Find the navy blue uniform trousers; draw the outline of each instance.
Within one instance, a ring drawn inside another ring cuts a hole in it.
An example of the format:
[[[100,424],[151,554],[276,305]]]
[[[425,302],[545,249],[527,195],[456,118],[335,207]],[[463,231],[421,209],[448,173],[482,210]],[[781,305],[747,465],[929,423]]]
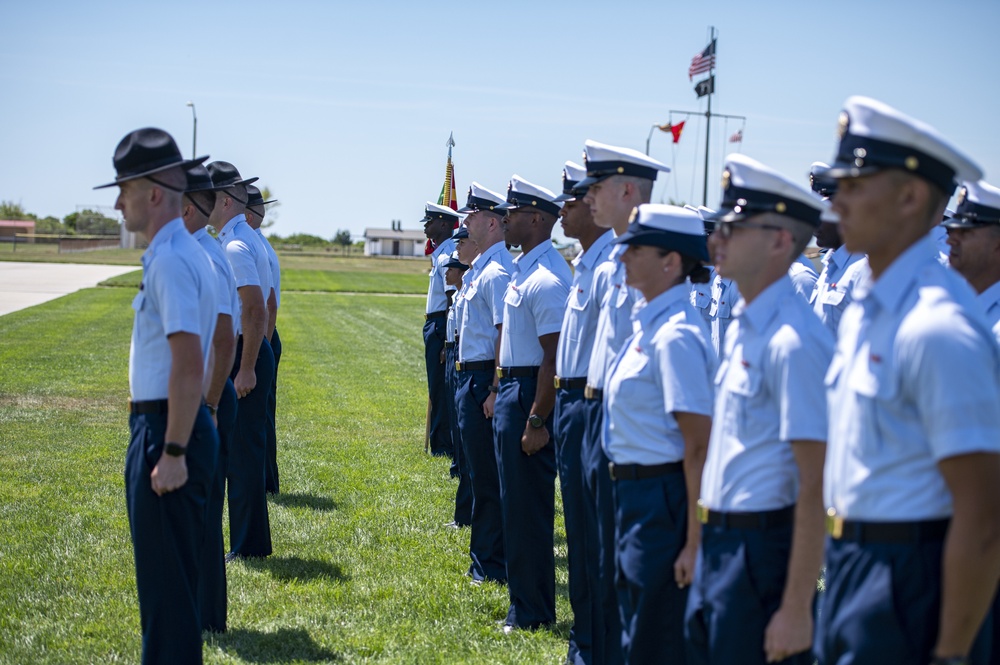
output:
[[[453,454],[453,446],[449,419],[448,394],[446,383],[444,363],[440,362],[446,336],[446,316],[438,316],[426,321],[422,331],[425,345],[425,359],[429,398],[431,405],[430,432],[430,449],[432,454],[436,456]]]
[[[202,663],[201,620],[197,595],[199,564],[205,538],[206,515],[211,483],[217,462],[219,442],[215,427],[206,407],[200,407],[187,447],[186,460],[188,479],[185,485],[160,497],[152,490],[150,475],[163,453],[167,414],[132,414],[129,419],[131,438],[126,454],[125,473],[126,501],[134,553],[142,639],[142,664]]]
[[[613,480],[616,517],[617,565],[616,582],[622,629],[622,649],[625,663],[685,663],[684,616],[687,599],[687,589],[679,589],[674,579],[673,564],[686,542],[687,516],[686,484],[682,468],[661,476],[638,480]]]
[[[586,430],[582,443],[581,457],[584,479],[583,484],[586,512],[585,516],[588,575],[593,611],[593,643],[594,663],[617,665],[622,662],[622,633],[615,582],[615,515],[611,481],[608,469],[608,461],[601,444],[601,432],[603,424],[603,405],[601,400],[586,399],[584,403]]]
[[[473,497],[470,544],[471,563],[469,573],[476,580],[488,580],[505,583],[507,579],[506,561],[504,547],[504,532],[497,459],[493,430],[493,420],[485,417],[482,407],[489,394],[488,386],[492,384],[494,370],[484,369],[459,372],[456,399],[459,410],[459,422],[468,465]]]
[[[569,600],[575,617],[570,632],[567,662],[579,665],[589,665],[593,662],[593,612],[591,588],[587,572],[587,558],[590,550],[587,543],[586,509],[583,485],[583,467],[581,457],[582,443],[586,428],[586,408],[582,389],[571,389],[559,388],[556,393],[554,416],[554,436],[556,457],[563,505],[567,545]]]
[[[205,545],[202,551],[198,590],[202,624],[203,629],[218,632],[225,632],[227,624],[227,585],[224,556],[223,513],[229,450],[235,432],[237,413],[237,397],[231,380],[228,379],[219,400],[216,417],[219,442],[218,461],[213,475],[207,509]]]
[[[267,493],[279,493],[279,476],[277,460],[276,435],[276,399],[277,375],[282,349],[281,342],[277,327],[275,328],[270,342],[274,359],[274,375],[267,401],[267,414],[268,422],[266,447],[265,488]]]
[[[239,400],[236,431],[230,451],[227,475],[230,522],[230,551],[241,556],[269,556],[272,551],[268,511],[265,488],[266,443],[267,431],[267,401],[274,375],[274,357],[268,340],[263,338],[255,365],[256,387],[246,396]],[[234,381],[240,368],[243,344],[242,334],[237,341],[236,358],[231,376]]]
[[[452,470],[452,477],[457,477],[459,481],[455,499],[454,522],[461,526],[469,526],[472,522],[472,513],[473,497],[471,481],[469,477],[468,461],[464,452],[459,424],[457,393],[459,379],[455,364],[457,357],[457,347],[453,346],[445,349],[446,353],[445,368],[449,398],[448,402],[454,452]]]
[[[554,499],[556,470],[554,445],[551,440],[552,422],[551,413],[546,424],[551,437],[548,444],[530,457],[522,451],[521,440],[536,392],[537,377],[501,378],[495,407],[494,430],[500,465],[500,482],[504,529],[504,546],[507,559],[507,576],[510,605],[505,624],[522,628],[535,628],[555,622],[554,515]]]
[[[749,529],[704,525],[702,529],[702,541],[695,577],[691,588],[686,618],[686,631],[689,647],[688,665],[740,663],[765,664],[764,637],[767,625],[780,606],[786,582],[793,530],[792,524],[762,529]],[[810,665],[815,661],[810,650],[785,659],[780,663]]]
[[[820,665],[861,665],[891,663],[929,663],[937,639],[940,616],[943,541],[895,544],[855,542],[828,538],[826,549],[826,590],[820,596],[814,649]],[[978,665],[988,663],[990,647],[990,629],[980,630],[969,656],[969,662]]]

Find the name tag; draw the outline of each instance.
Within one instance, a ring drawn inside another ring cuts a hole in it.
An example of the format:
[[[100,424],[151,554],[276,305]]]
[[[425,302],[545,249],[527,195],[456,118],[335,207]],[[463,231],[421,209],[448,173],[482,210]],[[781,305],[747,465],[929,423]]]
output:
[[[507,289],[504,298],[505,303],[514,307],[519,307],[523,299],[523,295],[512,283]]]
[[[839,306],[845,297],[845,292],[833,290],[831,290],[824,295],[823,304],[826,304],[835,306]]]

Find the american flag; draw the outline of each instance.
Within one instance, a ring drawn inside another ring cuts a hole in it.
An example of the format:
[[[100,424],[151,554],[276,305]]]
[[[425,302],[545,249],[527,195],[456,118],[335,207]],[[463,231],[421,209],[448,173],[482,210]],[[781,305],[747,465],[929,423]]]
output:
[[[729,142],[734,143],[738,143],[742,142],[743,138],[742,128],[730,136]]]
[[[689,80],[693,80],[694,75],[711,71],[715,66],[716,40],[713,39],[711,43],[701,52],[694,56],[689,67]]]

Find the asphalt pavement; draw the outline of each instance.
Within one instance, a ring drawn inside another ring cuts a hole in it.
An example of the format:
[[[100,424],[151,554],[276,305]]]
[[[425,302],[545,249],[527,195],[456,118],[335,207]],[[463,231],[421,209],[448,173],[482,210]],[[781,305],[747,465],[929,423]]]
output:
[[[0,316],[52,300],[85,288],[95,287],[99,282],[115,276],[137,270],[138,266],[55,263],[41,263],[0,261]]]

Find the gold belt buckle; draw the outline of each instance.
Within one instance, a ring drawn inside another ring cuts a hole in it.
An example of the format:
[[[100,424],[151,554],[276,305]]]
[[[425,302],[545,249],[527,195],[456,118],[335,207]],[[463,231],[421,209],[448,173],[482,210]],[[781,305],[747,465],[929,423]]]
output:
[[[588,384],[585,388],[584,395],[586,399],[595,399],[594,388]]]
[[[560,377],[556,376],[555,378],[554,376],[554,387],[558,390],[561,386],[561,382]]]
[[[497,367],[496,369],[496,373],[498,378],[504,378],[503,368],[501,367]]]
[[[843,537],[844,522],[844,518],[837,515],[835,508],[832,507],[827,510],[826,521],[826,529],[829,535],[835,539],[839,539]]]
[[[696,509],[696,513],[698,521],[702,524],[707,524],[709,517],[709,509],[700,501],[698,501]]]
[[[461,370],[461,363],[460,361],[456,361],[455,364],[455,368],[457,372],[460,372]]]

